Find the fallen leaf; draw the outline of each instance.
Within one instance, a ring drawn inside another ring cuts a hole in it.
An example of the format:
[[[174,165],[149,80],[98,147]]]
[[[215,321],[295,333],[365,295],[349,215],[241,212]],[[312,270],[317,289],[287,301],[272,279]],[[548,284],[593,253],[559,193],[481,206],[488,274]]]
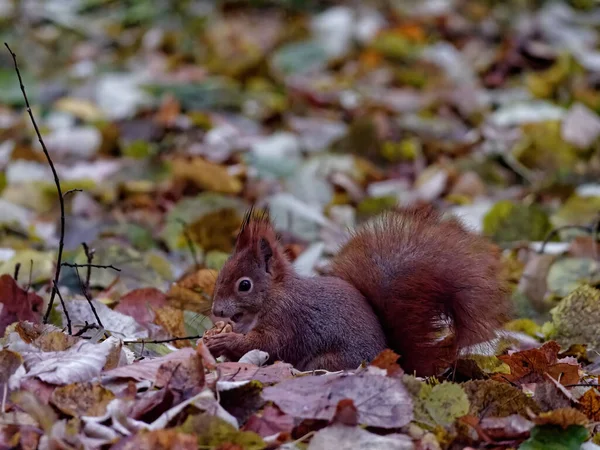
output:
[[[172,337],[182,337],[186,336],[186,332],[184,322],[184,315],[182,310],[168,306],[164,306],[159,308],[154,309],[155,315],[154,323],[160,326],[169,333]],[[191,344],[188,340],[181,340],[173,342],[174,347],[182,348]]]
[[[561,133],[563,139],[568,142],[582,149],[588,149],[600,135],[600,118],[597,113],[591,110],[581,103],[576,103],[570,108],[562,122]]]
[[[205,380],[204,368],[200,356],[195,353],[186,360],[180,361],[171,360],[164,362],[159,368],[156,374],[155,387],[160,388],[165,388],[177,394],[175,404],[188,399],[196,395],[204,388]]]
[[[571,426],[565,430],[559,427],[545,425],[547,426],[537,426],[532,429],[530,438],[521,444],[519,449],[524,450],[579,450],[582,443],[588,439],[589,433],[585,427],[578,425]]]
[[[353,427],[340,424],[335,424],[318,431],[313,437],[308,446],[308,450],[328,450],[334,448],[338,450],[353,450],[357,449],[361,450],[378,449],[401,450],[411,450],[415,448],[413,441],[408,436],[402,435],[381,436],[370,432],[359,427]]]
[[[403,375],[403,371],[398,363],[400,356],[391,350],[389,349],[385,349],[374,358],[370,365],[386,370],[388,376],[399,376]]]
[[[5,274],[0,277],[0,335],[3,335],[7,326],[15,322],[24,321],[30,321],[35,323],[39,323],[41,319],[41,309],[43,306],[43,299],[34,292],[26,291],[20,287],[10,275]]]
[[[527,415],[528,409],[536,413],[540,411],[540,408],[532,398],[528,396],[521,390],[509,384],[491,380],[476,380],[463,383],[462,386],[469,399],[470,407],[469,415],[480,417],[481,413],[488,417],[505,417],[514,414]]]
[[[589,351],[598,351],[600,348],[600,330],[597,325],[600,320],[600,291],[587,285],[583,285],[576,289],[563,299],[559,303],[551,312],[552,320],[552,330],[549,334],[549,337],[556,340],[561,346],[567,348],[574,344],[586,344]]]
[[[302,418],[331,420],[334,416],[337,405],[341,399],[351,399],[357,407],[359,416],[359,423],[366,425],[384,428],[396,428],[405,425],[412,420],[413,402],[404,385],[400,380],[383,376],[367,374],[354,375],[307,376],[284,381],[274,386],[265,388],[263,395],[266,400],[274,402],[282,411],[295,417]]]
[[[133,317],[139,323],[145,325],[153,322],[154,316],[151,307],[155,308],[159,308],[166,305],[167,301],[166,295],[161,291],[155,288],[140,288],[132,291],[122,296],[114,310],[123,314]]]
[[[538,425],[557,425],[566,430],[569,426],[576,425],[584,426],[588,425],[589,421],[585,414],[573,408],[567,407],[541,413],[532,420]]]
[[[169,450],[173,449],[182,450],[197,450],[198,446],[197,440],[194,435],[181,433],[173,429],[163,429],[165,430],[143,431],[130,437],[123,439],[111,447],[115,450]]]
[[[242,184],[239,179],[229,173],[226,167],[207,161],[201,158],[186,159],[182,158],[172,159],[172,168],[174,179],[187,180],[195,184],[199,189],[226,194],[236,194],[240,192],[242,188]]]
[[[73,417],[88,416],[101,416],[105,414],[107,405],[116,397],[113,393],[98,383],[86,383],[74,383],[59,387],[52,392],[51,403],[64,413]]]
[[[245,424],[243,428],[246,431],[252,431],[258,434],[263,438],[275,435],[279,433],[291,433],[294,427],[294,417],[284,413],[278,408],[274,406],[267,406],[262,412],[252,415]]]
[[[469,400],[465,392],[460,385],[453,383],[445,382],[441,384],[435,385],[423,400],[424,408],[438,425],[445,426],[449,426],[458,418],[465,415],[469,412]]]
[[[132,364],[116,368],[102,373],[102,378],[107,380],[117,378],[129,378],[140,381],[144,380],[148,380],[152,382],[156,380],[157,373],[161,365],[168,361],[186,361],[195,353],[193,349],[188,347],[176,351],[162,357],[136,362]]]
[[[29,377],[36,377],[46,382],[60,385],[64,385],[72,383],[89,381],[100,374],[104,366],[113,346],[118,345],[118,339],[111,337],[99,344],[93,344],[85,341],[77,343],[66,351],[46,352],[35,353],[31,352],[22,353],[25,367]]]
[[[579,407],[581,410],[591,421],[596,422],[600,422],[600,396],[594,388],[587,390],[581,398],[579,398]]]
[[[195,433],[198,437],[197,445],[201,448],[216,448],[221,445],[226,444],[235,444],[239,445],[246,450],[261,450],[265,448],[265,444],[262,438],[254,432],[248,431],[240,431],[230,424],[220,418],[206,414],[190,415],[179,429]]]
[[[201,269],[183,277],[171,286],[167,294],[168,300],[170,305],[179,309],[193,311],[198,313],[205,314],[209,311],[212,304],[211,301],[218,272],[210,269]]]
[[[510,374],[502,374],[494,375],[493,378],[498,381],[507,381],[518,384],[542,382],[546,373],[564,385],[577,384],[579,381],[579,365],[566,362],[562,362],[558,360],[558,354],[561,348],[554,340],[546,343],[540,348],[521,351],[508,355],[499,356],[500,360],[509,365],[510,369]]]

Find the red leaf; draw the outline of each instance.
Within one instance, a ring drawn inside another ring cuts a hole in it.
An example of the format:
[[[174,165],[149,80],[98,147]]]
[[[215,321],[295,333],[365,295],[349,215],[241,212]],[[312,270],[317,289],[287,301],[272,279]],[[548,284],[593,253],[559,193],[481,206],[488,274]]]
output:
[[[159,290],[154,288],[142,288],[131,291],[122,297],[114,310],[133,317],[139,324],[146,325],[153,322],[154,318],[154,314],[150,307],[159,308],[167,305],[167,298],[165,294]]]
[[[15,322],[28,321],[35,323],[39,323],[41,318],[41,311],[43,304],[43,300],[40,296],[33,292],[28,292],[21,288],[10,275],[5,274],[0,277],[0,335],[3,335],[7,326]]]

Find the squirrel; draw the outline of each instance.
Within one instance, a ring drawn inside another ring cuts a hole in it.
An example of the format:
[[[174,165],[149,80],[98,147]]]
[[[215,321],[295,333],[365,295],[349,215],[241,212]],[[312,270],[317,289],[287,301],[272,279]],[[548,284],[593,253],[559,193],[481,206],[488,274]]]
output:
[[[251,210],[246,214],[232,254],[218,273],[213,296],[212,314],[220,320],[225,319],[233,323],[233,331],[203,338],[205,344],[214,356],[237,360],[250,350],[259,349],[269,353],[270,362],[282,359],[302,371],[321,369],[332,371],[357,369],[362,363],[370,362],[387,347],[400,355],[399,363],[406,372],[422,376],[438,375],[453,364],[463,348],[491,339],[509,316],[508,288],[503,278],[498,249],[484,237],[470,232],[455,218],[445,218],[431,206],[403,207],[380,215],[355,231],[331,262],[328,276],[303,277],[296,274],[281,245],[267,214],[256,216]]]

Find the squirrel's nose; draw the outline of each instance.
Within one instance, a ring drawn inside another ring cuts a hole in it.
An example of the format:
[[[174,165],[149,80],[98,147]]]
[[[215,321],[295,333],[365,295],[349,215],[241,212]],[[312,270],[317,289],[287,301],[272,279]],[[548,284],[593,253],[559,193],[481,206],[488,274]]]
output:
[[[224,317],[225,315],[223,309],[214,309],[213,312],[214,315],[218,317]]]

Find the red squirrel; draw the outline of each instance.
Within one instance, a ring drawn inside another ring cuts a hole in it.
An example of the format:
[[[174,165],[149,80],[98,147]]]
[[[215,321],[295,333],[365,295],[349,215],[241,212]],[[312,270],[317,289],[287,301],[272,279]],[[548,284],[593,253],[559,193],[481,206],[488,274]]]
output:
[[[400,355],[400,364],[406,372],[424,376],[436,375],[451,365],[462,348],[490,339],[508,317],[508,290],[500,274],[500,260],[494,246],[483,237],[469,232],[455,219],[445,219],[431,207],[410,207],[383,214],[357,230],[332,260],[328,276],[303,277],[295,273],[267,216],[246,215],[233,252],[218,275],[215,287],[212,312],[219,320],[228,319],[233,323],[233,332],[203,338],[212,354],[235,360],[254,348],[268,352],[271,361],[282,360],[301,370],[325,369],[332,371],[358,368],[362,362],[369,362],[382,350],[390,348]]]

